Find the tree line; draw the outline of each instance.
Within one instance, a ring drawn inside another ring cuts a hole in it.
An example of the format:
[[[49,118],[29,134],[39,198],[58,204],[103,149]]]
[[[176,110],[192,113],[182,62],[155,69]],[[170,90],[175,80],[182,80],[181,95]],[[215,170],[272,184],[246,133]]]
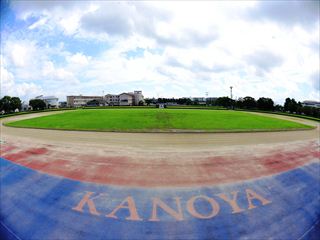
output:
[[[4,97],[0,99],[0,112],[5,113],[9,113],[17,111],[20,111],[21,109],[22,104],[20,98],[16,97],[4,96]]]
[[[4,96],[4,97],[0,99],[0,111],[2,114],[6,114],[16,112],[18,112],[22,110],[22,102],[20,98],[18,97]],[[31,99],[29,102],[29,106],[30,106],[32,110],[43,110],[47,108],[47,106],[45,102],[43,100],[39,99]]]
[[[235,100],[225,96],[226,97],[210,98],[200,104],[202,105],[213,106],[219,106],[231,109],[257,110],[268,111],[287,112],[287,113],[304,115],[313,117],[320,118],[320,108],[313,107],[307,106],[303,106],[301,102],[297,102],[294,98],[286,98],[283,106],[275,103],[271,98],[261,97],[257,100],[255,98],[248,96]],[[200,105],[198,100],[193,101],[189,98],[157,98],[159,99],[151,98],[146,98],[145,101],[147,105],[153,104],[164,103],[175,103],[179,105]]]
[[[255,98],[248,96],[235,100],[228,97],[208,98],[205,102],[201,102],[201,103],[197,100],[194,101],[189,98],[146,98],[144,102],[148,105],[152,104],[167,103],[175,103],[178,105],[196,105],[219,106],[224,107],[230,109],[237,109],[258,110],[269,111],[286,112],[294,114],[297,114],[320,118],[320,108],[313,107],[307,106],[303,106],[301,102],[297,102],[294,98],[286,98],[283,106],[281,105],[275,105],[273,100],[271,98],[261,97],[257,100]],[[11,112],[21,111],[22,107],[22,103],[19,97],[4,96],[4,97],[0,99],[0,111],[2,114],[13,113]],[[29,106],[34,110],[43,110],[48,107],[44,101],[40,99],[31,99],[29,102]]]

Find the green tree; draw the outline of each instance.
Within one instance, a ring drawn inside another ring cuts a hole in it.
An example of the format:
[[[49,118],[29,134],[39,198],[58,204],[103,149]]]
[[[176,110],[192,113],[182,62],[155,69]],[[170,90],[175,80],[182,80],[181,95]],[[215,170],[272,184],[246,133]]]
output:
[[[192,104],[192,100],[190,98],[186,98],[185,101],[185,105],[191,105]]]
[[[243,107],[249,109],[251,109],[256,108],[257,104],[256,100],[252,97],[248,96],[244,98],[243,99]]]
[[[240,99],[236,100],[235,105],[236,107],[241,109],[244,108],[243,103],[243,98],[238,98]]]
[[[258,99],[257,104],[257,108],[263,110],[268,111],[272,111],[274,108],[274,103],[272,99],[270,98],[266,98],[262,97]]]
[[[284,110],[283,106],[282,106],[278,104],[276,106],[275,104],[274,110],[280,112],[282,112]]]
[[[286,98],[285,100],[284,107],[284,111],[287,111],[285,112],[289,111],[289,106],[291,102],[291,99],[290,98]]]
[[[39,99],[33,99],[29,101],[29,105],[31,106],[33,110],[44,110],[46,108],[46,104],[43,100]]]
[[[289,106],[289,110],[291,113],[296,112],[297,112],[298,104],[295,100],[296,99],[292,98],[290,103]]]
[[[0,101],[0,111],[5,111],[3,112],[7,113],[11,111],[11,97],[9,96],[4,96]]]
[[[320,118],[320,108],[313,107],[312,110],[313,108],[313,115],[311,116],[318,118]]]
[[[294,112],[296,113],[298,109],[299,105],[295,100],[294,98],[290,99],[291,98],[286,98],[284,105],[284,110],[287,112],[294,113]],[[301,104],[300,102],[300,106],[302,106]]]
[[[19,97],[12,97],[11,100],[11,105],[10,103],[11,107],[11,110],[14,111],[15,111],[17,108],[20,112],[22,105],[21,101]]]
[[[152,103],[152,99],[147,98],[146,97],[145,102],[148,106]]]
[[[234,105],[234,100],[230,99],[232,98],[226,97],[220,97],[216,99],[215,104],[215,105],[220,106],[222,106],[227,108],[231,107],[230,108]]]

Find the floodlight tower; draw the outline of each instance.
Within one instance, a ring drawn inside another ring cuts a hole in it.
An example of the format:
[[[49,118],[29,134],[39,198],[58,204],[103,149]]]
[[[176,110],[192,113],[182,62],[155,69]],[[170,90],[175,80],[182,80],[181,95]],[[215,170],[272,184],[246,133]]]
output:
[[[231,104],[231,109],[234,109],[232,98],[233,98],[232,92],[232,88],[234,87],[230,86],[230,90]]]

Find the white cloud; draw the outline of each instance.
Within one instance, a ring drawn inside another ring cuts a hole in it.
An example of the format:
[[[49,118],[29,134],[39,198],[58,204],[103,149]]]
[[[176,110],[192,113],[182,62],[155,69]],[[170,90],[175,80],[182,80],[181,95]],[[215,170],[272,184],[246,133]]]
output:
[[[56,71],[54,75],[59,80],[65,80],[63,81],[67,80],[74,79],[74,77],[73,73],[70,72],[62,68],[58,68],[57,70],[56,68]]]
[[[32,46],[29,45],[29,47],[26,43],[18,44],[20,43],[16,43],[11,46],[11,58],[13,62],[14,65],[18,67],[23,67],[29,64],[31,60],[33,52],[33,50]]]
[[[14,75],[10,72],[3,66],[1,66],[1,89],[0,93],[1,97],[5,96],[6,95],[13,96],[17,96],[23,99],[26,99],[31,98],[42,93],[43,91],[41,88],[33,83],[16,83],[14,79]]]
[[[313,88],[314,86],[315,91],[316,91],[320,92],[320,72],[318,71],[319,72],[314,72],[310,77],[312,84]]]
[[[77,13],[76,13],[68,16],[59,20],[59,24],[64,30],[67,35],[70,35],[76,32],[76,31],[79,27],[79,24],[80,16],[82,16]]]
[[[54,70],[54,65],[51,61],[47,61],[45,62],[44,63],[42,69],[42,74],[43,76],[47,76],[53,73],[55,69]]]
[[[264,75],[264,74],[269,72],[275,67],[280,67],[283,61],[282,57],[276,54],[269,51],[261,50],[250,54],[252,55],[245,56],[245,58],[249,66],[254,66],[257,75],[260,76]]]
[[[53,63],[49,61],[48,61],[44,63],[42,69],[42,76],[45,82],[47,82],[47,84],[58,84],[62,84],[65,86],[67,86],[71,84],[75,84],[79,83],[74,74],[70,71],[64,68],[55,67]]]
[[[212,1],[206,2],[125,2],[27,1],[13,1],[12,5],[19,18],[29,23],[27,29],[21,29],[22,37],[17,34],[4,40],[4,54],[7,60],[7,69],[19,83],[32,83],[47,91],[50,95],[86,91],[90,91],[94,94],[104,89],[114,89],[128,91],[135,87],[144,86],[146,96],[188,96],[192,95],[203,96],[207,90],[211,96],[229,95],[229,86],[233,84],[236,96],[272,97],[280,102],[287,97],[294,97],[299,100],[316,96],[318,88],[317,79],[309,76],[319,71],[319,13],[300,1],[293,4],[281,3]],[[78,49],[69,42],[80,39],[94,44],[84,49]],[[97,54],[91,54],[95,44],[106,47]],[[141,49],[140,56],[135,56],[137,49]],[[54,41],[62,42],[60,46],[55,46]],[[279,9],[287,9],[282,16]]]
[[[34,97],[42,94],[43,92],[42,88],[37,85],[33,83],[23,83],[19,84],[16,84],[14,91],[15,94],[9,94],[12,95],[22,96],[22,98],[26,99],[34,98]]]
[[[290,26],[298,24],[303,26],[314,25],[319,19],[320,4],[319,1],[315,0],[299,1],[301,0],[293,0],[289,2],[285,1],[258,1],[254,7],[249,11],[247,13],[250,18],[254,20],[264,20],[273,21]]]
[[[2,66],[1,67],[1,95],[7,95],[8,90],[13,88],[14,86],[14,78],[12,73],[7,70],[7,69]]]
[[[67,61],[72,64],[75,64],[80,66],[84,66],[88,64],[91,58],[89,55],[89,57],[84,55],[85,54],[79,53],[77,53],[71,56],[67,57]]]
[[[41,18],[37,21],[29,26],[28,29],[33,30],[42,26],[45,24],[46,24],[46,23],[48,19],[44,17],[45,18]]]

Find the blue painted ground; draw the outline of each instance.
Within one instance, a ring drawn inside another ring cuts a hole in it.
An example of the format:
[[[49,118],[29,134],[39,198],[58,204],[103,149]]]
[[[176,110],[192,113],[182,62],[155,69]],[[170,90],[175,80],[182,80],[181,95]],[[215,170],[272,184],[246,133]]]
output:
[[[80,182],[44,174],[23,167],[1,158],[1,183],[0,208],[1,224],[0,229],[3,239],[156,239],[264,239],[268,238],[279,239],[315,239],[319,232],[320,206],[320,163],[313,163],[297,169],[280,174],[255,180],[231,184],[218,185],[209,187],[175,188],[129,188]],[[229,199],[234,199],[233,203],[224,201],[221,194]]]

